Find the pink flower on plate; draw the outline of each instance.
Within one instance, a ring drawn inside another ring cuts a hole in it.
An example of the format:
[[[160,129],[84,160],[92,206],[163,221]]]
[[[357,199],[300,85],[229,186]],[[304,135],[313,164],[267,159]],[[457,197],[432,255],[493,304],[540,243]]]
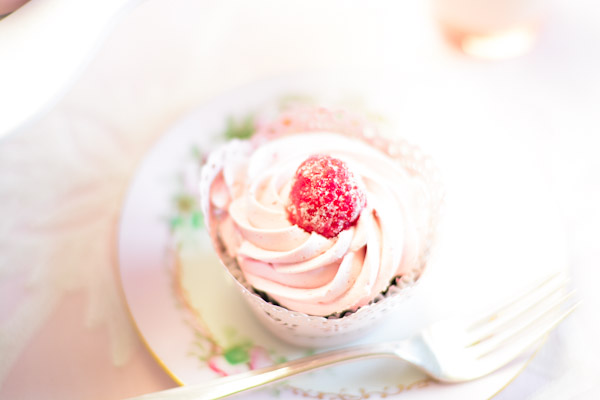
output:
[[[215,372],[221,376],[227,376],[237,374],[248,371],[250,369],[247,363],[237,364],[233,364],[229,363],[223,355],[216,355],[211,357],[208,361],[208,367]]]
[[[250,357],[249,366],[251,370],[258,369],[270,366],[274,364],[273,360],[267,350],[260,346],[256,346],[251,349],[250,353]]]

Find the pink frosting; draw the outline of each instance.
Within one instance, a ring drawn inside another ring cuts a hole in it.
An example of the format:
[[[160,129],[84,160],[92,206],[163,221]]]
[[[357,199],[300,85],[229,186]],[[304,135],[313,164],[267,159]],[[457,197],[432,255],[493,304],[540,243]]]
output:
[[[420,182],[388,156],[358,140],[327,132],[313,132],[288,136],[268,142],[253,150],[251,142],[240,142],[236,145],[248,147],[241,153],[247,155],[225,163],[223,171],[214,181],[211,188],[211,202],[213,211],[219,214],[217,232],[230,255],[236,258],[248,282],[258,290],[263,291],[286,308],[312,315],[324,316],[347,310],[354,310],[366,304],[387,288],[393,278],[417,267],[419,251],[422,241],[419,228],[426,217],[418,204],[425,192]],[[292,179],[299,164],[314,153],[327,154],[345,161],[365,188],[368,203],[354,226],[329,239],[316,233],[309,233],[288,221],[285,209]]]

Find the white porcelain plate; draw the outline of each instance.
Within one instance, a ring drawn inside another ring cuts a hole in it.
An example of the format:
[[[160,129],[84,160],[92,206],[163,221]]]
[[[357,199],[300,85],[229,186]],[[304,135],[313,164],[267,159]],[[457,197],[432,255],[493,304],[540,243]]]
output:
[[[373,79],[357,76],[305,75],[268,80],[237,89],[198,108],[169,129],[145,158],[132,182],[123,210],[119,238],[119,255],[122,284],[133,319],[144,341],[159,363],[179,384],[192,384],[322,350],[290,347],[273,337],[255,321],[210,248],[194,196],[193,180],[202,154],[223,138],[224,132],[243,134],[249,125],[248,116],[295,100],[362,110],[431,154],[441,168],[447,189],[445,215],[436,255],[419,289],[412,298],[373,333],[360,342],[398,339],[409,335],[438,318],[455,314],[469,314],[510,297],[536,280],[565,267],[564,240],[553,204],[543,184],[543,176],[527,141],[532,127],[510,122],[510,109],[497,110],[492,100],[474,96],[479,88],[464,84],[459,99],[442,85],[449,79],[463,79],[458,73],[447,72],[425,83],[383,76]],[[429,381],[424,375],[400,361],[380,359],[354,363],[305,374],[277,385],[237,396],[252,399],[294,398],[355,399],[390,397],[412,399],[431,398],[442,399],[489,398],[502,389],[525,367],[534,350],[489,377],[465,384],[443,385]]]

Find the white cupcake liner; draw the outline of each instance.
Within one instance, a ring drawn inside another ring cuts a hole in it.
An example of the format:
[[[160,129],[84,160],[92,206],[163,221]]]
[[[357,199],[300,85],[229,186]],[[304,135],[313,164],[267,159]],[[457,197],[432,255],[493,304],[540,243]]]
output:
[[[199,186],[201,208],[209,231],[213,246],[226,269],[234,279],[244,298],[257,317],[270,331],[283,340],[296,345],[315,347],[338,345],[357,339],[377,326],[377,322],[394,310],[412,294],[426,268],[434,242],[443,202],[443,189],[438,172],[431,159],[414,146],[401,139],[387,138],[365,134],[358,138],[377,148],[399,162],[412,176],[420,180],[425,188],[427,205],[429,216],[427,226],[422,227],[421,235],[425,238],[419,257],[420,261],[413,270],[406,273],[383,293],[379,295],[368,304],[354,311],[326,317],[308,315],[304,313],[293,311],[265,300],[247,282],[236,260],[228,254],[216,232],[216,216],[210,204],[210,189],[214,180],[220,173],[227,161],[248,154],[250,143],[246,141],[233,140],[211,153],[202,169]]]

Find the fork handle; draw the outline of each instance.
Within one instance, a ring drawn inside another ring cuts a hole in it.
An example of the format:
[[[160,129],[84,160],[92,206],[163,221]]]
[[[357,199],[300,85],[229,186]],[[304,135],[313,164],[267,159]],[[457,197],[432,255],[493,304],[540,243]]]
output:
[[[394,349],[397,348],[398,342],[394,344],[388,343],[362,345],[323,353],[239,374],[196,385],[187,385],[167,390],[143,395],[129,400],[150,400],[175,398],[181,400],[202,400],[217,399],[293,376],[298,374],[332,365],[360,359],[383,357],[395,357]]]

